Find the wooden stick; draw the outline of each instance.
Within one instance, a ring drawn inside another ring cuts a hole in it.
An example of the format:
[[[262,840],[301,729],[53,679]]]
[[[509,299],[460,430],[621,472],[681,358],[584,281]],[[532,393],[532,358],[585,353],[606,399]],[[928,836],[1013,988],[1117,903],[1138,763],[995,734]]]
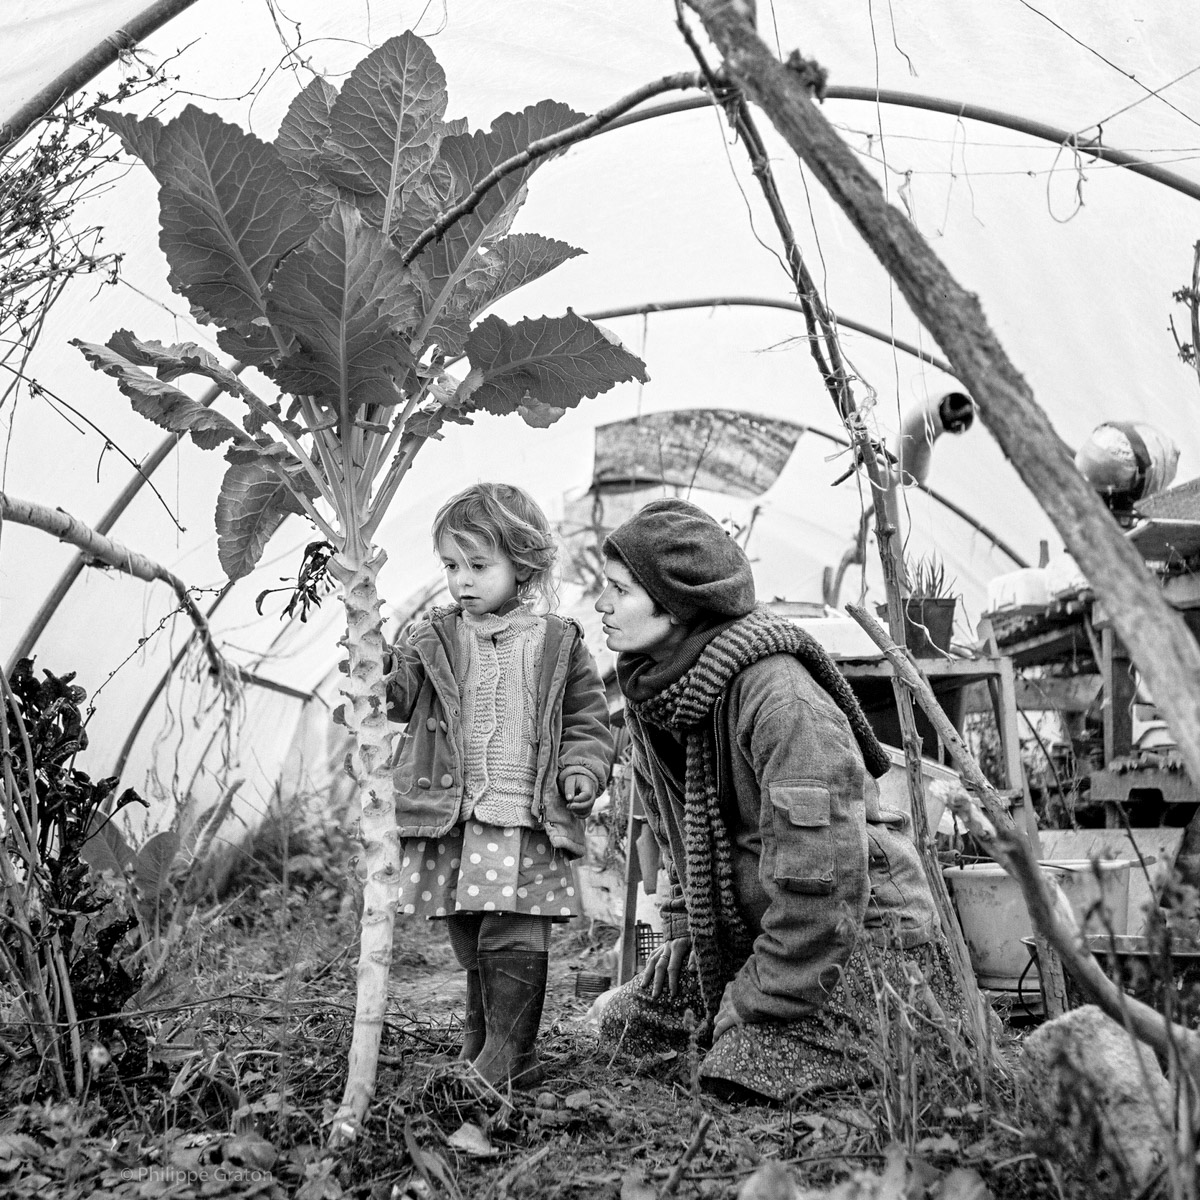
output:
[[[713,1121],[712,1115],[706,1113],[702,1117],[692,1138],[683,1155],[666,1180],[659,1194],[659,1200],[674,1195],[681,1183],[688,1166],[698,1153],[702,1147]]]
[[[964,1000],[970,1041],[997,1066],[1000,1062],[986,1021],[985,1001],[980,992],[965,939],[952,904],[936,853],[925,804],[922,761],[922,740],[916,725],[911,693],[897,676],[892,681],[895,704],[900,724],[915,841],[942,932],[946,940]],[[869,479],[879,496],[874,508],[877,541],[885,580],[889,624],[892,637],[903,646],[905,585],[902,557],[895,538],[898,533],[894,476],[882,455],[876,455],[858,421],[861,450]]]
[[[509,1186],[515,1181],[517,1177],[526,1173],[548,1156],[554,1147],[550,1145],[545,1145],[513,1166],[503,1175],[495,1186],[498,1200],[507,1200]],[[484,1200],[489,1200],[491,1193],[490,1189]]]

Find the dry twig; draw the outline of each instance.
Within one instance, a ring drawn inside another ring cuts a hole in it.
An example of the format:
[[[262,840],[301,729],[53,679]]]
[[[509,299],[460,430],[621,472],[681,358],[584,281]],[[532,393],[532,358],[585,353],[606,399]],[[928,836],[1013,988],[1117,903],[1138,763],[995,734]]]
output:
[[[681,1183],[688,1166],[701,1149],[713,1122],[712,1116],[706,1113],[702,1117],[690,1142],[679,1161],[672,1170],[659,1193],[660,1199],[674,1195]]]

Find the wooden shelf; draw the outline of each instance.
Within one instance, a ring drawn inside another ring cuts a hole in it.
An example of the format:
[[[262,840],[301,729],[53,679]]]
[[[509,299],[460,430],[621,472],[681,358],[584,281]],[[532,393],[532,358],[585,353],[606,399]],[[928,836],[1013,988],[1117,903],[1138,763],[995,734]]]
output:
[[[964,686],[971,683],[998,677],[1003,671],[1006,658],[981,657],[976,659],[917,659],[917,665],[930,681],[948,679]],[[889,659],[843,659],[834,657],[838,667],[848,679],[891,679],[895,674]]]

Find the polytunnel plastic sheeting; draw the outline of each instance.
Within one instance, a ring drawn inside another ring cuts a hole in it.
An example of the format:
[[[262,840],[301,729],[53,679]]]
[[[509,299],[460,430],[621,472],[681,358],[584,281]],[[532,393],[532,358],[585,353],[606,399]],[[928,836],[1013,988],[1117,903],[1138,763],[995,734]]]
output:
[[[147,7],[147,0],[33,0],[6,0],[0,31],[5,47],[5,68],[0,83],[0,123],[45,88],[65,70]]]
[[[1167,319],[1187,317],[1170,294],[1189,280],[1200,205],[1158,184],[1024,135],[934,113],[830,99],[823,109],[982,307],[1063,438],[1074,446],[1102,419],[1150,420],[1180,442],[1179,480],[1200,473],[1195,374],[1177,361]],[[1008,1],[984,6],[797,4],[759,4],[762,33],[786,54],[797,45],[828,68],[832,83],[905,89],[1004,109],[1103,139],[1199,180],[1200,60],[1187,7],[1111,0],[1089,6]],[[502,303],[506,319],[711,295],[791,297],[772,224],[744,156],[712,110],[663,117],[599,136],[538,171],[516,228],[561,238],[589,252]],[[652,381],[587,401],[547,431],[488,416],[423,450],[377,540],[389,553],[380,588],[389,605],[402,607],[437,571],[427,535],[434,510],[451,491],[482,477],[524,483],[556,519],[591,480],[593,426],[647,412],[715,404],[842,433],[811,361],[798,314],[745,308],[684,311],[607,322],[647,363]],[[338,82],[367,49],[414,22],[447,70],[451,115],[467,115],[473,127],[548,95],[590,112],[655,77],[695,67],[674,26],[674,5],[640,0],[371,5],[349,12],[312,0],[294,0],[285,9],[306,40],[299,54]],[[66,342],[73,337],[102,342],[119,326],[153,339],[213,341],[169,288],[157,237],[156,190],[148,172],[134,165],[80,214],[106,226],[106,248],[124,252],[123,281],[114,291],[78,280],[51,313],[30,373],[101,428],[97,434],[44,401],[24,397],[3,412],[3,490],[96,521],[130,475],[107,441],[141,459],[161,438]],[[181,618],[154,632],[176,601],[168,588],[86,571],[37,647],[39,666],[73,671],[91,693],[132,653],[100,695],[84,766],[103,775],[188,628]],[[269,138],[307,72],[291,68],[266,2],[200,0],[138,51],[181,76],[159,115],[196,102]],[[817,601],[824,567],[836,566],[854,533],[864,497],[857,476],[832,489],[848,458],[827,440],[805,433],[776,483],[757,500],[704,497],[716,514],[743,524],[758,505],[750,546],[761,594]],[[252,576],[238,583],[214,616],[214,631],[233,660],[300,691],[334,692],[342,607],[333,600],[279,640],[281,595],[254,613],[254,596],[295,572],[310,530],[289,520]],[[860,239],[762,117],[760,123],[802,249],[834,310],[937,353]],[[206,589],[222,585],[211,516],[224,463],[185,442],[154,478],[166,506],[145,491],[112,531],[114,537]],[[1061,542],[980,422],[966,435],[937,443],[930,483],[1035,562],[1040,538]],[[23,68],[0,81],[0,115],[19,103],[20,89],[56,76],[76,50],[84,15],[119,25],[130,6],[44,2],[0,14],[7,60]],[[887,440],[903,412],[956,382],[888,346],[849,331],[842,336],[860,400]],[[978,532],[923,494],[905,493],[905,533],[912,552],[940,551],[976,617],[989,578],[1013,565]],[[0,654],[6,655],[73,551],[9,522],[0,536]],[[253,726],[263,794],[288,757],[298,702],[264,691],[247,708],[281,715]],[[170,724],[162,701],[130,755],[127,782],[138,787],[162,754],[198,756],[199,731]],[[850,571],[841,598],[855,598],[860,580]],[[188,743],[182,752],[169,743],[173,727]]]
[[[216,844],[240,845],[271,811],[286,805],[292,815],[315,820],[325,813],[344,754],[334,754],[344,732],[330,720],[327,704],[249,689],[231,711],[214,700],[211,689],[200,689],[195,682],[176,678],[163,696],[164,714],[146,731],[135,762],[146,764],[143,773],[132,767],[124,774],[124,785],[134,787],[148,802],[148,808],[129,807],[119,822],[136,839],[172,825],[185,829],[211,814],[229,789],[234,789],[234,799],[221,826]]]

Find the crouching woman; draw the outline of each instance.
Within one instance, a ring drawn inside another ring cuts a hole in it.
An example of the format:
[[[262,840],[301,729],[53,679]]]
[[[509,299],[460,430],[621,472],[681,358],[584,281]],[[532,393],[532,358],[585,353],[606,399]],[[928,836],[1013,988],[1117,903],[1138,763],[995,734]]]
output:
[[[884,979],[923,1007],[933,1023],[955,1020],[962,1003],[905,812],[882,812],[876,781],[891,765],[842,674],[809,634],[757,605],[747,555],[704,510],[679,499],[651,502],[610,534],[605,543],[606,585],[597,603],[609,648],[615,651],[633,752],[633,781],[671,879],[672,893],[662,904],[667,937],[641,976],[617,991],[603,1014],[601,1040],[640,1054],[685,1041],[694,1015],[703,1045],[712,1036],[700,1078],[718,1089],[781,1100],[868,1079],[879,1055],[877,991]]]

